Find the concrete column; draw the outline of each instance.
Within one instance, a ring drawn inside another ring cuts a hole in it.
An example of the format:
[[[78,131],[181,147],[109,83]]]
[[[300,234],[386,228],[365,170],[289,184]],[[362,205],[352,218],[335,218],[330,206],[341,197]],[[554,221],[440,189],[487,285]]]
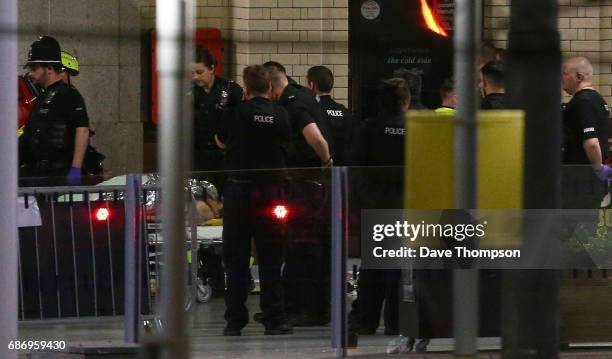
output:
[[[457,85],[458,100],[457,107],[457,120],[455,124],[455,183],[454,194],[455,208],[468,210],[476,208],[477,168],[476,164],[478,96],[477,85],[477,67],[478,51],[480,44],[481,2],[477,0],[458,0],[456,4],[455,19],[455,78]],[[477,354],[478,320],[478,277],[478,271],[474,269],[460,269],[454,271],[453,282],[453,323],[455,342],[455,357],[460,358],[474,358]]]
[[[17,289],[18,248],[16,220],[17,174],[17,101],[18,97],[17,84],[17,54],[18,50],[17,29],[17,0],[1,0],[0,5],[0,61],[3,65],[0,68],[0,117],[3,129],[0,133],[0,168],[4,169],[0,173],[0,230],[1,235],[0,266],[0,307],[0,349],[1,357],[9,359],[17,358],[17,352],[6,347],[11,340],[17,339],[18,294]]]
[[[162,277],[161,300],[162,318],[165,322],[163,358],[174,359],[187,359],[189,351],[189,341],[186,330],[186,317],[184,312],[186,279],[185,262],[185,178],[189,155],[185,135],[189,133],[190,117],[186,111],[186,101],[184,80],[188,78],[186,71],[186,44],[191,44],[192,38],[186,39],[187,29],[191,23],[187,20],[187,9],[191,9],[190,0],[157,0],[157,29],[159,88],[158,99],[160,106],[159,157],[162,191],[162,233],[164,240],[164,255],[165,265]]]

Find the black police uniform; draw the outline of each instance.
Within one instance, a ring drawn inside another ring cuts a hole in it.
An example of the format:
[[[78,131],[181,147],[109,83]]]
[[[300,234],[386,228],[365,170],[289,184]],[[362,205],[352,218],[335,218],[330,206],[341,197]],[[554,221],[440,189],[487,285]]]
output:
[[[352,129],[352,116],[345,106],[334,101],[330,95],[319,96],[319,102],[321,106],[322,114],[322,126],[327,134],[326,139],[330,147],[330,151],[334,161],[334,165],[339,166],[345,166],[349,165],[348,156],[350,136]]]
[[[368,150],[368,164],[378,166],[404,166],[404,160],[405,124],[405,113],[401,112],[388,114],[383,112],[372,121],[368,121],[368,134],[369,134],[367,146]]]
[[[564,132],[563,164],[591,164],[583,148],[583,141],[593,138],[598,139],[601,150],[602,159],[606,158],[608,154],[608,138],[610,126],[610,110],[607,104],[600,94],[590,88],[577,92],[565,108],[563,116]]]
[[[589,165],[590,162],[583,148],[583,141],[597,137],[601,150],[602,159],[605,160],[608,155],[608,139],[610,128],[610,110],[607,104],[600,94],[591,89],[585,89],[576,93],[571,100],[567,103],[563,112],[563,163],[567,165]],[[563,191],[563,208],[598,208],[603,194],[606,190],[606,185],[593,176],[590,166],[583,166],[582,168],[574,167],[564,168],[562,181]]]
[[[286,87],[278,102],[282,106],[288,111],[293,132],[291,145],[289,153],[288,165],[291,167],[319,167],[321,162],[317,154],[306,141],[302,133],[303,129],[311,123],[321,124],[321,116],[320,107],[313,92],[303,87],[290,86]]]
[[[284,172],[280,170],[273,171],[242,171],[230,172],[224,191],[224,212],[223,255],[227,278],[227,288],[225,297],[226,307],[225,317],[228,329],[238,331],[246,325],[249,319],[246,303],[250,281],[249,262],[251,251],[251,236],[256,245],[262,291],[260,301],[265,318],[266,333],[271,334],[285,323],[283,304],[281,278],[282,254],[284,241],[282,223],[271,216],[270,211],[273,204],[283,200],[283,188]],[[255,98],[244,102],[229,110],[218,138],[227,145],[225,162],[227,170],[281,169],[285,167],[291,132],[287,111],[280,106],[264,98]]]
[[[58,184],[63,183],[64,178],[68,173],[71,167],[75,148],[76,129],[80,127],[89,127],[89,121],[84,101],[77,89],[61,81],[48,86],[43,94],[36,99],[35,106],[24,127],[24,134],[20,139],[20,161],[24,166],[21,174],[24,176],[35,177],[43,176],[48,177],[62,177],[62,179],[57,178]]]
[[[493,93],[485,96],[481,103],[481,109],[486,110],[497,110],[506,108],[505,99],[505,93]]]
[[[349,319],[351,330],[358,330],[362,334],[373,334],[379,325],[381,311],[384,301],[384,312],[385,334],[398,334],[398,285],[401,274],[400,270],[370,270],[362,269],[359,274],[358,297],[353,303]],[[405,113],[401,112],[393,113],[382,112],[376,118],[368,120],[366,124],[367,137],[366,142],[366,162],[372,166],[387,166],[400,167],[404,166],[405,120]],[[390,171],[370,172],[366,178],[365,188],[368,195],[364,195],[362,199],[364,208],[398,209],[403,208],[403,170],[399,169]]]
[[[209,94],[202,87],[194,86],[194,144],[193,167],[193,171],[211,171],[223,169],[223,151],[217,147],[213,136],[220,130],[223,117],[225,110],[234,106],[242,101],[243,92],[241,87],[232,81],[219,77],[215,77],[214,83]]]
[[[294,325],[301,326],[324,324],[328,321],[326,280],[324,264],[328,262],[324,249],[330,245],[324,240],[326,228],[324,222],[329,216],[325,214],[324,201],[319,198],[315,184],[321,182],[313,181],[312,172],[301,172],[293,171],[292,175],[293,181],[293,195],[291,199],[292,206],[301,209],[301,215],[291,219],[289,240],[285,250],[285,264],[283,275],[286,311]],[[288,85],[279,99],[279,104],[285,107],[289,114],[293,133],[289,157],[289,167],[321,167],[321,160],[312,147],[307,143],[302,131],[308,125],[315,123],[325,136],[321,127],[321,108],[314,92],[300,85]]]

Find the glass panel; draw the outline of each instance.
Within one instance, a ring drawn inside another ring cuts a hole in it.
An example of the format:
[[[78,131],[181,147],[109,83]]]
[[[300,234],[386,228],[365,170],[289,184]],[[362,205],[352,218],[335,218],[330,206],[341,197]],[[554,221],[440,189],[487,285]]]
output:
[[[494,259],[488,262],[483,259],[470,263],[483,269],[478,270],[479,292],[479,350],[499,349],[503,320],[508,320],[516,312],[504,300],[502,294],[509,290],[518,278],[539,277],[546,281],[560,279],[559,309],[561,322],[566,323],[560,340],[564,345],[605,342],[607,333],[605,322],[608,317],[603,298],[610,293],[599,286],[608,280],[610,263],[609,228],[607,220],[610,195],[604,183],[596,178],[590,166],[561,166],[561,195],[559,199],[563,206],[560,210],[484,210],[480,211],[490,226],[517,215],[522,224],[523,241],[538,241],[542,243],[519,242],[517,248],[524,257],[532,257],[532,261]],[[415,257],[370,259],[370,263],[387,264],[383,270],[364,266],[364,257],[373,258],[370,245],[364,246],[364,242],[383,243],[396,235],[395,228],[382,241],[376,242],[367,217],[378,212],[377,223],[395,225],[396,219],[410,221],[419,213],[426,221],[420,224],[459,223],[464,222],[441,222],[444,211],[416,209],[394,212],[389,210],[404,208],[401,182],[404,177],[404,167],[352,167],[349,172],[350,216],[349,273],[353,273],[349,282],[356,283],[356,297],[349,313],[349,337],[361,352],[377,347],[379,351],[400,352],[431,350],[453,351],[453,270],[444,268],[457,268],[456,253],[453,247],[435,247],[450,249],[450,259],[433,258],[430,251],[422,252],[420,247],[449,240],[443,237],[433,242],[426,241],[427,232],[419,232],[419,237],[405,248],[415,248]],[[497,232],[491,232],[476,244],[469,244],[470,238],[457,242],[455,246],[474,249],[497,248],[489,244],[496,239]],[[536,289],[522,289],[520,296],[525,301],[537,294]],[[591,301],[593,306],[584,304],[576,311],[576,302]],[[437,215],[432,222],[427,222],[427,212]],[[536,228],[551,228],[552,232],[537,232]],[[384,337],[380,334],[400,335],[395,338]],[[545,218],[550,222],[549,227],[542,226]],[[390,184],[394,182],[401,183],[395,189]],[[542,233],[549,233],[549,238],[543,238]],[[580,321],[587,317],[588,323]]]

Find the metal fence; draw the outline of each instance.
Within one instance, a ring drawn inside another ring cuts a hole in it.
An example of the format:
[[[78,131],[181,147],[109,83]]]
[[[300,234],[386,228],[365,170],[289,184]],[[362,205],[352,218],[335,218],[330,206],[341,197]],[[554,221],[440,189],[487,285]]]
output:
[[[160,233],[162,224],[159,219],[160,189],[155,185],[142,185],[140,175],[128,175],[126,186],[38,187],[20,188],[18,205],[19,231],[18,269],[19,273],[19,319],[22,323],[35,322],[52,322],[125,316],[127,342],[137,342],[139,329],[142,325],[141,316],[145,316],[145,325],[153,323],[160,330],[158,301],[161,283],[160,279],[164,261],[164,241]],[[197,272],[197,238],[195,200],[190,196],[185,235],[186,252],[185,269],[190,272],[187,285],[191,287],[185,306],[187,311],[194,301]]]

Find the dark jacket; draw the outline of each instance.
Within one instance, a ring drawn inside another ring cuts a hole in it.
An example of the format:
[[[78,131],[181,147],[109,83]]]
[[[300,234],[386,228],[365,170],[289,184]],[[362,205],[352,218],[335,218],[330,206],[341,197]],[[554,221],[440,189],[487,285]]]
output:
[[[319,102],[321,106],[322,118],[321,129],[329,145],[331,154],[334,160],[334,165],[341,166],[349,165],[348,154],[350,143],[350,138],[352,130],[352,115],[345,106],[333,100],[330,95],[319,97]]]
[[[73,86],[58,81],[47,88],[43,94],[37,98],[35,105],[24,127],[24,133],[20,140],[20,162],[30,168],[38,168],[42,170],[37,173],[29,173],[33,175],[49,175],[46,169],[61,170],[67,172],[71,165],[74,153],[74,145],[76,134],[76,129],[82,127],[89,127],[89,121],[83,98]]]
[[[306,141],[302,132],[305,127],[313,123],[317,124],[317,127],[321,122],[321,112],[320,107],[313,92],[303,87],[299,88],[289,85],[285,89],[278,102],[282,106],[288,111],[293,134],[289,154],[288,165],[291,167],[315,167],[320,166],[320,159],[312,148]]]

